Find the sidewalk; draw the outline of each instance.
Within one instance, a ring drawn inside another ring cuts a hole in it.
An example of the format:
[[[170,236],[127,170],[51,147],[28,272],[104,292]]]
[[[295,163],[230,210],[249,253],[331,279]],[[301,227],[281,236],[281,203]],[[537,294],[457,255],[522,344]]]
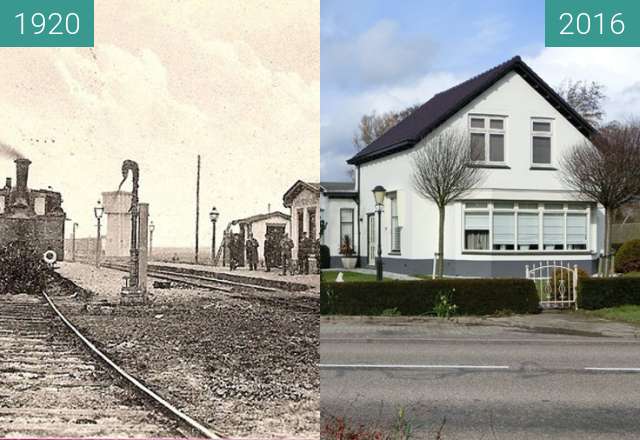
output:
[[[420,338],[474,336],[480,337],[489,336],[507,336],[511,334],[534,334],[539,337],[563,335],[581,337],[608,337],[640,340],[640,327],[627,324],[584,315],[578,312],[563,312],[550,311],[532,315],[516,315],[505,317],[483,317],[461,316],[448,320],[440,318],[418,316],[414,317],[350,316],[321,316],[321,332],[324,337],[341,336],[369,338],[402,336]]]

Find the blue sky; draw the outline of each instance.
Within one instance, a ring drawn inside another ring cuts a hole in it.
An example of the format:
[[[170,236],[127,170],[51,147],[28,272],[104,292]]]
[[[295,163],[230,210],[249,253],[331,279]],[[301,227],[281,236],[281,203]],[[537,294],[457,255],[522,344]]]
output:
[[[551,85],[556,86],[566,79],[599,81],[605,85],[609,97],[605,105],[608,118],[623,118],[630,113],[640,112],[640,84],[635,73],[640,70],[640,51],[635,48],[544,48],[544,0],[485,0],[480,3],[470,0],[349,1],[321,0],[321,175],[323,180],[348,180],[346,160],[356,152],[351,141],[361,116],[374,110],[380,113],[422,103],[435,94],[518,54]]]

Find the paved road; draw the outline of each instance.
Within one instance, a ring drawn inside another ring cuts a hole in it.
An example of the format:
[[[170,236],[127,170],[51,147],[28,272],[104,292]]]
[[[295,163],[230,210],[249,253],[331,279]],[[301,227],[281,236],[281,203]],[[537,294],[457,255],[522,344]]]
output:
[[[587,337],[552,333],[547,328],[543,334],[505,326],[424,325],[419,323],[386,324],[324,323],[321,328],[321,396],[323,415],[340,415],[368,424],[390,424],[401,406],[406,408],[418,431],[417,438],[434,438],[432,434],[446,417],[445,439],[640,439],[640,339],[625,337]]]

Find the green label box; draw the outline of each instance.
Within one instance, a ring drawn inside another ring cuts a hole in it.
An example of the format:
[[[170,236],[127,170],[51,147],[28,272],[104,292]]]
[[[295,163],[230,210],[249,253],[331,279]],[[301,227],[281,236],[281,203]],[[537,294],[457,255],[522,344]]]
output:
[[[94,47],[94,0],[0,0],[0,47]]]
[[[640,0],[545,0],[545,46],[550,47],[635,47],[640,46]]]

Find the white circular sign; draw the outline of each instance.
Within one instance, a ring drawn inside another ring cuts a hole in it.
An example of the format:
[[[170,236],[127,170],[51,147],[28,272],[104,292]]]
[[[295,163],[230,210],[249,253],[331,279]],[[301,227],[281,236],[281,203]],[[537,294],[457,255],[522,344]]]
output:
[[[43,254],[43,258],[46,263],[51,264],[55,263],[57,260],[57,256],[56,252],[52,250],[48,250]]]

